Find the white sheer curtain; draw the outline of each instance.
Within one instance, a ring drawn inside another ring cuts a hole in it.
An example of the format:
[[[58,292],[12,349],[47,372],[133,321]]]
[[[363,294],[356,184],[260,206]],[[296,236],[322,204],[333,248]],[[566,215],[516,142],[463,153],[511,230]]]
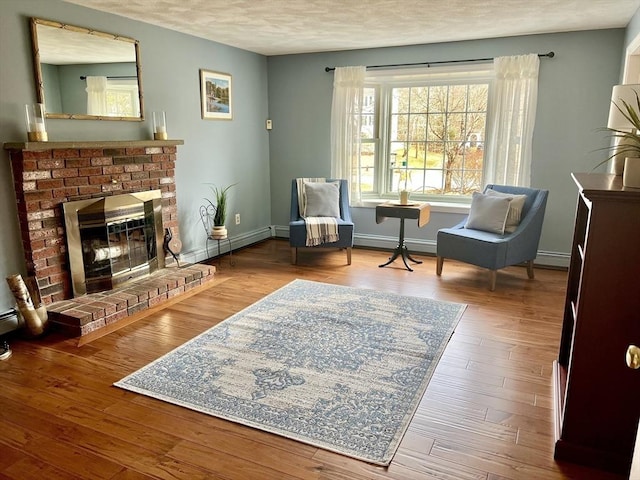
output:
[[[487,153],[485,160],[487,164],[485,183],[492,183],[523,186],[530,186],[532,152],[532,140],[535,121],[537,101],[539,58],[537,54],[529,54],[520,56],[500,57],[494,58],[495,84],[490,109],[493,113],[490,129],[492,141],[489,143],[490,149]]]
[[[87,115],[107,115],[107,104],[106,100],[107,80],[107,76],[86,76],[87,108]]]
[[[348,179],[350,188],[350,204],[355,205],[361,204],[360,161],[361,107],[362,107],[366,66],[351,66],[349,67],[337,67],[334,72],[334,85],[331,118],[331,174],[332,178]]]

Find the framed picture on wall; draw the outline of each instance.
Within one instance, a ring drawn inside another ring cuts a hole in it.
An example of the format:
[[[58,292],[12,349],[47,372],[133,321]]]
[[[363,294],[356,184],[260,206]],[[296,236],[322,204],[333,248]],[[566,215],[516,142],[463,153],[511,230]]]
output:
[[[223,119],[232,120],[232,78],[230,74],[211,71],[200,68],[201,111],[203,119]]]

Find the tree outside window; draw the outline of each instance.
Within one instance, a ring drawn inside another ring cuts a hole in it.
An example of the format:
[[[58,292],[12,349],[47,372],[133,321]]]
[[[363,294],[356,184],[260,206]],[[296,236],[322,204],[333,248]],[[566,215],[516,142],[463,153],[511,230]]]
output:
[[[360,172],[364,192],[380,195],[397,195],[398,190],[407,189],[415,195],[434,196],[469,196],[473,191],[481,189],[483,173],[488,99],[490,83],[488,78],[463,82],[454,78],[447,81],[436,81],[432,80],[405,82],[396,78],[391,82],[382,82],[365,88],[365,99],[362,117]]]
[[[132,81],[126,80],[107,80],[106,99],[107,110],[106,115],[111,116],[136,117],[140,115],[139,109],[137,80]]]

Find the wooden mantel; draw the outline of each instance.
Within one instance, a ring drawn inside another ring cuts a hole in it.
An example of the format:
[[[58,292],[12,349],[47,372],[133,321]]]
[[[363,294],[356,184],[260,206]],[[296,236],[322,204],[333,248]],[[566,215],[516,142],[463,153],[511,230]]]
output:
[[[38,151],[42,151],[58,149],[80,149],[103,148],[133,148],[156,147],[167,147],[181,145],[185,144],[183,140],[151,140],[109,141],[78,141],[56,142],[8,142],[3,144],[4,150]]]

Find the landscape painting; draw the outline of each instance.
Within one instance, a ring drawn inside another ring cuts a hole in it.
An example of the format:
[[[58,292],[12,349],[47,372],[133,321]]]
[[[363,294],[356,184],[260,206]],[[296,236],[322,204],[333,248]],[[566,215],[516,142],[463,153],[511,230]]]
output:
[[[217,72],[201,69],[200,74],[201,101],[202,119],[232,119],[232,79],[230,74]]]

